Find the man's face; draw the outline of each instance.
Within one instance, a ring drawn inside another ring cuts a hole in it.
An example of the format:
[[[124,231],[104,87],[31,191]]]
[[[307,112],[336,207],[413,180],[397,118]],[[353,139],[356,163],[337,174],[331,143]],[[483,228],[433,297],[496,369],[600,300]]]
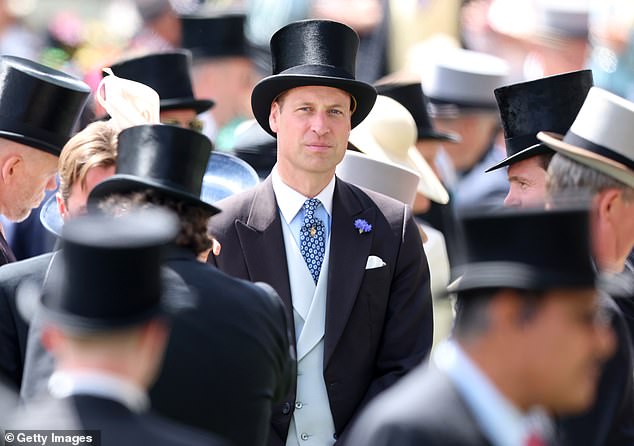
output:
[[[544,203],[546,196],[546,187],[547,173],[540,164],[538,156],[534,156],[527,159],[511,164],[508,168],[508,179],[510,186],[509,191],[504,201],[504,205],[508,207],[534,207]]]
[[[177,109],[173,110],[165,110],[160,112],[160,119],[162,123],[189,129],[200,132],[202,131],[202,122],[197,117],[196,112],[192,109]]]
[[[287,182],[292,183],[294,178],[301,176],[325,176],[334,175],[336,165],[341,161],[345,153],[351,128],[351,98],[349,94],[337,88],[319,86],[296,87],[284,93],[281,99],[272,104],[269,120],[271,129],[277,133],[278,149],[278,167],[280,174]]]
[[[65,202],[58,191],[57,195],[57,201],[61,217],[66,221],[70,218],[85,214],[89,194],[96,185],[110,176],[114,175],[115,171],[115,165],[105,167],[99,165],[88,170],[85,179],[85,184],[83,188],[80,182],[75,182],[70,189],[70,194]]]
[[[57,187],[55,177],[57,171],[58,157],[48,153],[35,149],[30,148],[28,153],[24,153],[19,164],[15,165],[14,170],[14,180],[11,185],[10,199],[5,204],[3,211],[5,216],[11,221],[18,222],[25,220],[30,214],[32,209],[37,208],[44,198],[46,190],[53,190]]]
[[[524,373],[522,380],[526,392],[530,394],[533,404],[541,404],[548,410],[562,414],[579,412],[591,405],[595,398],[597,384],[603,362],[613,354],[616,344],[614,335],[607,321],[598,317],[599,311],[596,291],[592,289],[575,290],[569,289],[549,290],[530,319],[517,325],[521,333],[517,338],[517,349],[522,352]]]

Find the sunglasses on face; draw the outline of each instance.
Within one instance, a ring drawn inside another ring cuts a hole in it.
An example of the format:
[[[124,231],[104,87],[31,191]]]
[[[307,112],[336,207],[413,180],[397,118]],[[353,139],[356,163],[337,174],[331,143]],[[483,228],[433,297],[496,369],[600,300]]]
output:
[[[162,124],[188,128],[189,129],[201,133],[203,129],[203,123],[200,119],[196,118],[188,123],[185,127],[180,121],[176,119],[162,119],[161,122]]]

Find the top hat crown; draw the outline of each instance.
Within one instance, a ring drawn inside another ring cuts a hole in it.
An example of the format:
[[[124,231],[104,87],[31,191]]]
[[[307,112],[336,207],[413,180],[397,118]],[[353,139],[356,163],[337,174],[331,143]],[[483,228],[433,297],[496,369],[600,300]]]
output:
[[[376,99],[376,91],[372,85],[355,79],[355,67],[359,38],[353,29],[341,23],[327,20],[306,20],[289,24],[277,31],[272,37],[270,42],[272,57],[273,74],[261,80],[254,88],[251,99],[254,115],[259,124],[270,134],[275,135],[269,125],[269,116],[271,104],[283,91],[302,86],[324,86],[337,88],[348,92],[353,98],[353,113],[351,117],[351,124],[353,128],[365,118],[372,108]]]
[[[113,73],[119,77],[139,82],[148,86],[155,90],[159,94],[161,110],[186,109],[193,109],[199,114],[209,109],[214,105],[213,101],[205,99],[195,99],[193,92],[191,77],[191,53],[182,49],[181,51],[177,51],[149,54],[120,61],[110,66]]]
[[[152,189],[174,198],[204,209],[215,215],[220,210],[200,199],[203,179],[212,148],[211,142],[206,136],[194,131],[170,125],[140,125],[123,130],[118,137],[118,149],[116,173],[95,186],[90,195],[90,199],[99,199],[112,194],[148,189]]]
[[[151,209],[114,218],[101,215],[80,216],[68,222],[63,229],[63,250],[55,255],[44,286],[42,301],[47,317],[59,325],[79,331],[105,330],[128,327],[141,323],[163,312],[160,274],[163,248],[175,239],[178,228],[177,219],[172,213],[159,209]]]
[[[629,186],[634,187],[634,126],[634,104],[612,93],[592,86],[577,116],[565,136],[550,132],[538,132],[538,139],[553,149],[578,162],[604,173]]]
[[[533,156],[552,151],[537,139],[537,132],[542,131],[552,131],[556,133],[563,134],[569,129],[578,113],[590,89],[593,85],[592,70],[581,70],[552,76],[531,81],[514,84],[498,88],[494,91],[501,116],[505,139],[507,158],[489,168],[487,172],[518,162]]]
[[[181,16],[182,30],[182,47],[191,51],[195,59],[202,58],[215,58],[237,56],[248,56],[250,52],[248,43],[245,36],[244,29],[246,15],[237,13],[212,16]]]
[[[72,135],[75,125],[90,94],[90,88],[83,82],[67,74],[26,59],[12,56],[0,56],[0,137],[12,140],[58,156],[65,144]]]
[[[461,220],[466,247],[466,262],[460,269],[463,273],[461,279],[452,287],[452,291],[482,288],[512,288],[532,290],[543,290],[551,288],[569,288],[594,287],[596,273],[591,258],[589,211],[583,207],[551,210],[536,209],[481,211],[466,213]]]
[[[428,104],[428,100],[425,96],[420,82],[412,82],[408,83],[388,83],[375,85],[378,94],[390,97],[398,102],[408,110],[416,122],[418,133],[418,139],[433,139],[454,142],[460,141],[460,136],[454,133],[437,131],[433,126],[427,108]]]

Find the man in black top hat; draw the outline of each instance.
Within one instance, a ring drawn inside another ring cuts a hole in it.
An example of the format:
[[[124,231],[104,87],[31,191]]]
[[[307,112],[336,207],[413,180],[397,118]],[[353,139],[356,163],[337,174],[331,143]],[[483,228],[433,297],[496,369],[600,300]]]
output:
[[[300,444],[308,440],[323,445],[344,439],[348,424],[363,405],[400,378],[430,353],[433,327],[428,267],[417,228],[407,205],[336,179],[334,169],[344,156],[350,131],[368,115],[376,99],[375,88],[354,78],[354,66],[358,37],[352,29],[335,21],[313,20],[292,23],[276,32],[271,39],[274,73],[257,84],[250,99],[257,122],[277,140],[277,164],[270,176],[252,190],[218,203],[223,212],[210,221],[210,231],[224,247],[218,257],[208,257],[225,272],[242,278],[270,283],[283,299],[288,317],[292,318],[298,361],[298,384],[286,397],[286,401],[274,409],[271,445]]]
[[[196,94],[216,100],[216,105],[209,113],[205,113],[202,118],[205,123],[205,133],[214,143],[217,150],[226,151],[232,149],[235,129],[244,120],[252,116],[249,104],[250,95],[257,79],[257,73],[251,57],[251,48],[244,34],[245,15],[236,13],[211,16],[181,16],[183,34],[182,47],[192,51],[194,58],[193,80]]]
[[[489,445],[493,444],[546,445],[550,439],[546,412],[573,413],[587,408],[593,401],[601,365],[614,351],[615,343],[613,334],[599,311],[594,269],[591,260],[588,211],[571,209],[554,211],[535,210],[476,214],[465,218],[463,228],[466,239],[467,259],[458,282],[450,288],[457,293],[456,315],[453,338],[438,346],[431,361],[421,366],[374,401],[355,424],[350,440],[354,444],[374,446],[385,445]]]
[[[169,283],[175,290],[177,304],[185,305],[193,298],[194,302],[173,317],[171,334],[162,371],[150,392],[153,408],[167,417],[217,434],[238,446],[251,446],[265,443],[268,436],[272,405],[277,402],[288,392],[294,377],[294,364],[283,306],[275,292],[268,286],[258,286],[231,277],[196,259],[199,254],[209,249],[211,242],[206,230],[209,218],[219,210],[199,199],[203,178],[212,145],[204,135],[179,127],[160,125],[145,125],[130,128],[120,132],[116,174],[94,187],[90,199],[99,200],[101,207],[115,214],[137,207],[158,206],[168,208],[178,214],[181,228],[175,244],[167,253],[167,266],[175,273]]]
[[[504,86],[494,90],[502,122],[504,132],[507,157],[486,170],[490,172],[506,167],[510,189],[504,201],[505,206],[517,206],[522,207],[535,206],[544,203],[546,195],[547,170],[554,151],[537,139],[537,133],[542,130],[553,131],[560,134],[565,133],[573,122],[593,84],[592,71],[582,70],[547,77],[531,81]]]
[[[16,427],[81,429],[85,435],[98,436],[102,445],[125,445],[154,444],[158,445],[221,444],[209,435],[191,430],[147,412],[149,404],[146,391],[159,372],[168,337],[166,320],[168,309],[168,290],[161,285],[161,269],[164,247],[175,238],[177,231],[177,219],[168,213],[155,210],[116,219],[101,217],[81,217],[68,223],[63,230],[64,250],[54,259],[44,288],[42,303],[46,325],[43,340],[56,359],[56,370],[50,381],[50,389],[53,400],[27,406],[24,418]]]
[[[208,99],[197,99],[194,95],[191,77],[192,56],[187,50],[146,54],[142,56],[121,60],[111,65],[112,72],[119,77],[135,81],[151,87],[158,93],[160,100],[160,118],[163,123],[192,129],[201,132],[203,124],[196,116],[214,107],[214,102]]]
[[[27,218],[33,208],[38,207],[44,197],[44,191],[56,189],[55,177],[59,153],[71,134],[90,92],[89,86],[79,80],[64,73],[25,59],[9,56],[1,56],[0,61],[0,173],[2,180],[0,191],[0,213],[11,221],[19,222]],[[0,265],[16,260],[1,232],[0,232]]]

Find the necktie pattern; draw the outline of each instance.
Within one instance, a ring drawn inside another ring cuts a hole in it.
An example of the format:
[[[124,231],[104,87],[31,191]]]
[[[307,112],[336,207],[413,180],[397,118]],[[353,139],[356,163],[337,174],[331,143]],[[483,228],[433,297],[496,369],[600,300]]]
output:
[[[325,231],[324,222],[314,215],[316,209],[322,203],[317,199],[313,198],[305,201],[303,207],[305,214],[303,223],[301,227],[299,236],[300,244],[300,251],[305,261],[315,283],[317,283],[325,252]]]

